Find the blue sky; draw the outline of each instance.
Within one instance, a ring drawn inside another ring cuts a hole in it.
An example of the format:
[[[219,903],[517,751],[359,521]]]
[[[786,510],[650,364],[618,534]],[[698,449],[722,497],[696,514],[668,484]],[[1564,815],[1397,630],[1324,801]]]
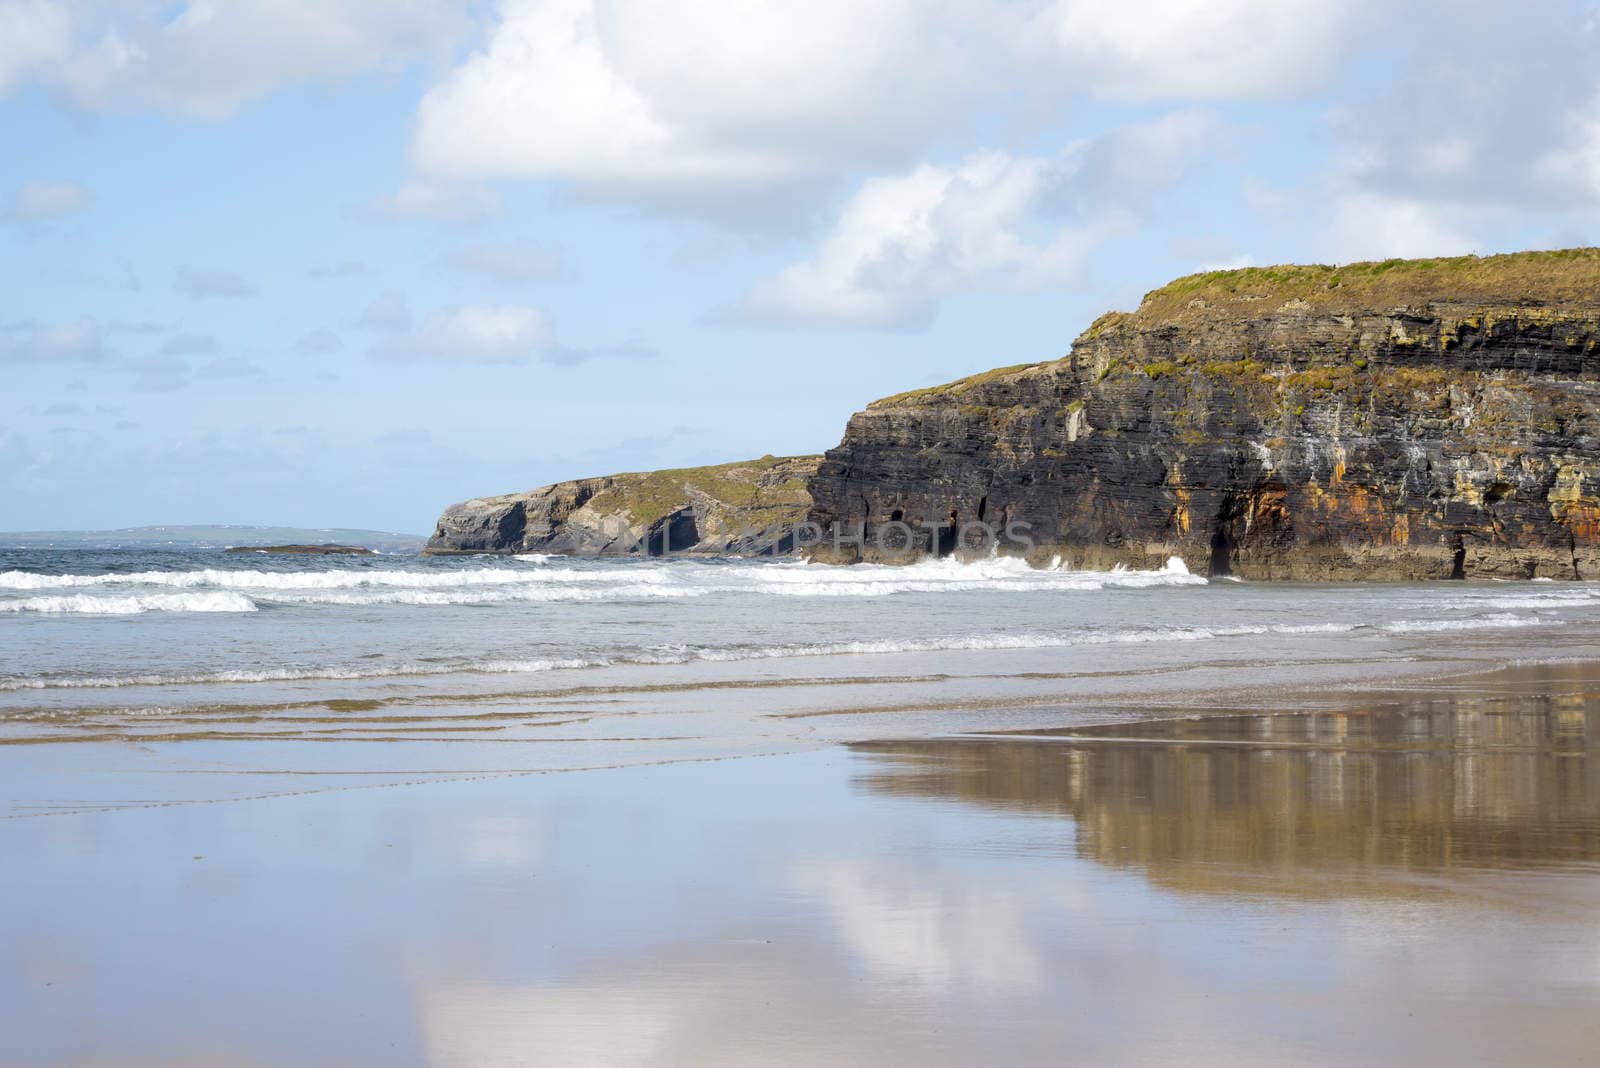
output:
[[[1296,0],[814,0],[809,4],[630,0],[232,0],[221,2],[0,0],[0,456],[0,530],[215,522],[361,526],[424,532],[445,503],[584,475],[822,450],[836,443],[850,414],[875,397],[996,366],[1060,356],[1087,322],[1177,275],[1218,266],[1447,254],[1600,243],[1600,9],[1586,3],[1303,3]]]

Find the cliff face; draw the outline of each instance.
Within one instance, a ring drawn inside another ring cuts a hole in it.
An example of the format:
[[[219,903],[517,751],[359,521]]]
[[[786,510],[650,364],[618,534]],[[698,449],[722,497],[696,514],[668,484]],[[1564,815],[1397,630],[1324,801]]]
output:
[[[1470,576],[1600,577],[1600,249],[1493,257],[1221,272],[1184,278],[1148,295],[1136,312],[1103,316],[1058,361],[1005,369],[875,402],[851,419],[842,444],[827,454],[811,484],[813,523],[865,537],[863,546],[826,539],[811,552],[823,559],[885,558],[875,539],[891,521],[911,525],[924,552],[952,551],[954,538],[918,524],[1029,524],[1035,559],[1059,554],[1074,566],[1155,566],[1175,554],[1193,570],[1259,579],[1401,579]]]
[[[810,502],[805,483],[816,471],[818,457],[770,458],[703,468],[624,474],[565,482],[518,494],[468,500],[446,508],[424,552],[432,554],[550,552],[583,555],[660,555],[667,553],[762,555],[792,551],[794,525],[804,519]]]

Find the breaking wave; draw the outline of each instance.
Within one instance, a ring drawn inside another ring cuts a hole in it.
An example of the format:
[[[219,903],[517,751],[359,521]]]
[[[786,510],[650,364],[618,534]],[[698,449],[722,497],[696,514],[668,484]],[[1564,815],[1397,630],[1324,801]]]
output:
[[[1078,591],[1205,585],[1206,579],[1191,574],[1176,557],[1160,570],[1077,571],[1033,568],[1018,558],[997,558],[969,563],[946,559],[904,566],[868,565],[845,567],[788,562],[772,563],[627,562],[597,567],[556,566],[543,557],[523,561],[534,566],[496,566],[465,569],[358,569],[278,571],[220,569],[60,575],[11,570],[0,574],[0,591],[139,590],[138,594],[110,596],[41,596],[0,602],[0,610],[75,612],[101,614],[147,611],[251,611],[259,604],[351,606],[380,605],[461,606],[546,601],[601,601],[693,598],[716,593],[792,597],[877,597],[908,593]],[[179,596],[148,591],[174,589],[208,592]]]
[[[1403,620],[1380,624],[1380,629],[1390,633],[1436,632],[1562,625],[1562,620],[1533,616],[1518,616],[1506,613],[1467,619],[1425,620]]]
[[[38,596],[0,602],[0,612],[22,613],[104,615],[134,615],[151,612],[219,613],[254,612],[258,608],[251,599],[239,593],[224,591],[165,594],[127,594],[103,596],[83,594]]]

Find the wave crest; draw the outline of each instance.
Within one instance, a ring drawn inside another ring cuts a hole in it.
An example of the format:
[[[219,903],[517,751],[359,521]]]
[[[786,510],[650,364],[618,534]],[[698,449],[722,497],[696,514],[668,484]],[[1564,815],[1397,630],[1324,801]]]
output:
[[[38,596],[0,602],[0,612],[21,613],[101,615],[135,615],[153,611],[216,613],[254,612],[258,607],[251,599],[239,593],[228,591],[211,591],[179,594],[140,594],[101,596],[85,594]]]

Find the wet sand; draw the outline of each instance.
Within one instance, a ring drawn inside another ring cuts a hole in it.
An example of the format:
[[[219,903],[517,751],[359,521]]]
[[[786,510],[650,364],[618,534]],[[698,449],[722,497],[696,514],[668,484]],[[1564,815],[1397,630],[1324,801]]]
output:
[[[105,1065],[970,1063],[1591,1063],[1600,1049],[1600,666],[1564,664],[1393,685],[1381,692],[1255,690],[1190,697],[1171,687],[1090,715],[1026,707],[966,721],[959,737],[888,739],[910,716],[876,714],[877,737],[774,755],[647,764],[590,771],[482,767],[470,776],[386,757],[380,786],[363,787],[349,768],[327,789],[308,768],[217,804],[214,782],[262,763],[257,742],[186,743],[138,760],[131,742],[9,746],[10,817],[0,820],[0,1065]],[[80,803],[30,803],[72,782]]]

